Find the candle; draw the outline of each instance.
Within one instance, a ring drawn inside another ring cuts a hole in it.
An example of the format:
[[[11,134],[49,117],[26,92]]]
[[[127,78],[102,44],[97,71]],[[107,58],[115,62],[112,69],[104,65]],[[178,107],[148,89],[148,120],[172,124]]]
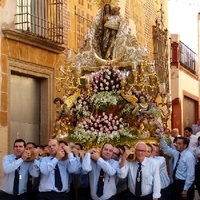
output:
[[[166,84],[164,83],[160,83],[159,89],[161,94],[165,94],[166,92]]]
[[[72,55],[72,54],[71,50],[68,50],[68,56],[67,57],[70,62]]]

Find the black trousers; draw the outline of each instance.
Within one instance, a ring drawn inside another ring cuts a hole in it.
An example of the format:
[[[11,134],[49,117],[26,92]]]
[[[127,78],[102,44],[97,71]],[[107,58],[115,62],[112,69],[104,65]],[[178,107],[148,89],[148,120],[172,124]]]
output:
[[[182,198],[182,192],[184,187],[185,181],[186,180],[175,180],[173,184],[172,185],[172,200],[185,200],[185,199]],[[193,183],[187,192],[187,198],[186,200],[193,200],[194,198],[194,185]]]
[[[11,195],[6,193],[2,191],[0,191],[0,200],[28,200],[27,195],[25,193],[20,195]]]
[[[116,193],[118,194],[116,195],[118,199],[119,200],[126,200],[130,192],[129,193],[129,189],[126,190],[120,193]]]
[[[200,162],[199,160],[195,167],[195,184],[199,195],[200,197]]]
[[[153,198],[152,194],[150,194],[145,196],[137,197],[133,194],[130,192],[126,200],[153,200]]]
[[[115,195],[111,197],[107,200],[118,200],[118,199]]]
[[[71,200],[71,199],[68,193],[64,192],[57,192],[52,191],[48,192],[39,192],[38,197],[37,195],[37,200]]]
[[[71,199],[76,200],[76,199],[81,200],[92,200],[91,196],[90,195],[90,189],[89,187],[85,188],[78,188],[77,192],[74,188],[75,187],[71,187],[70,192]]]
[[[170,200],[171,198],[171,185],[168,186],[168,187],[161,189],[161,198],[160,196],[159,200]]]

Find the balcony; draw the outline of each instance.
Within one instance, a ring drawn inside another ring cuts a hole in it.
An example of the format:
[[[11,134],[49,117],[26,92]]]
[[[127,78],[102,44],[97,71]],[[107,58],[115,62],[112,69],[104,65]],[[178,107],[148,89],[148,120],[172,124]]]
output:
[[[15,16],[15,30],[16,30],[25,34],[35,36],[42,39],[45,39],[46,41],[58,44],[63,44],[63,1],[61,0],[56,0],[58,1],[52,0],[18,0],[17,3],[17,12]]]
[[[192,73],[196,75],[197,67],[197,54],[193,51],[187,46],[182,42],[180,40],[179,45],[179,61],[181,66],[188,70]]]

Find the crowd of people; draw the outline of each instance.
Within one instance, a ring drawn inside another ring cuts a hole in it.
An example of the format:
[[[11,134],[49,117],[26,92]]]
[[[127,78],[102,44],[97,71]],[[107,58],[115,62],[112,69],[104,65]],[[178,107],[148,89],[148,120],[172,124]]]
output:
[[[6,155],[3,159],[3,173],[2,182],[0,188],[0,200],[7,200],[80,200],[159,200],[194,200],[194,185],[200,194],[200,168],[199,164],[200,152],[200,138],[192,134],[192,130],[189,126],[184,129],[184,136],[178,135],[178,130],[174,129],[170,132],[167,128],[164,132],[171,137],[172,143],[167,142],[163,134],[158,135],[159,140],[158,144],[151,144],[140,141],[135,144],[134,148],[127,145],[118,145],[114,146],[110,143],[106,143],[100,148],[96,148],[84,149],[80,143],[69,143],[59,140],[51,139],[45,147],[37,146],[32,142],[27,143],[22,139],[18,139],[14,142],[13,149],[13,154]]]

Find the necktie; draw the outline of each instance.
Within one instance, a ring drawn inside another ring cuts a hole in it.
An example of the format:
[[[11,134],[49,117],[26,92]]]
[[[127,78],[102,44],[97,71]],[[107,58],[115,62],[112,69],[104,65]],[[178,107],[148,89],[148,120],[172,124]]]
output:
[[[175,180],[175,177],[178,166],[180,159],[181,155],[180,152],[175,166],[175,167],[173,171],[173,175],[172,176],[173,180]]]
[[[98,197],[101,197],[103,194],[104,180],[104,172],[102,168],[100,171],[100,173],[98,181],[97,189],[97,193],[96,193]]]
[[[60,171],[58,166],[56,163],[55,170],[55,187],[59,190],[61,191],[63,187],[63,185],[61,179]]]
[[[14,180],[13,189],[13,193],[14,195],[18,195],[19,191],[19,186],[20,172],[19,174],[20,167],[18,167],[15,171]]]
[[[136,176],[136,182],[135,191],[135,195],[138,197],[140,197],[142,193],[141,188],[142,174],[142,169],[141,165],[143,164],[139,163],[137,164],[139,164]]]

